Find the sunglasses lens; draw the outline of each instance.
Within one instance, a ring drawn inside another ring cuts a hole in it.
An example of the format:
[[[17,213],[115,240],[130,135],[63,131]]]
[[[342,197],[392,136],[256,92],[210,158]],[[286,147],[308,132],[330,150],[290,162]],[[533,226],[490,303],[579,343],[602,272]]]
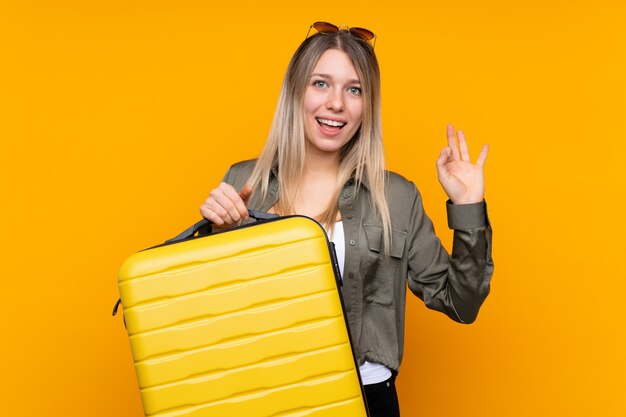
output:
[[[364,40],[368,41],[374,38],[375,37],[374,33],[367,29],[355,27],[356,28],[350,28],[349,30],[352,35]]]
[[[325,22],[316,22],[312,25],[318,32],[325,33],[335,33],[339,31],[339,28],[335,25]]]
[[[358,27],[350,28],[346,26],[339,26],[326,22],[315,22],[309,27],[309,31],[307,33],[307,38],[309,37],[311,29],[315,29],[318,33],[327,34],[336,34],[340,31],[347,31],[353,36],[357,38],[362,40],[367,41],[371,44],[372,48],[375,46],[375,41],[376,37],[374,33],[367,29]]]

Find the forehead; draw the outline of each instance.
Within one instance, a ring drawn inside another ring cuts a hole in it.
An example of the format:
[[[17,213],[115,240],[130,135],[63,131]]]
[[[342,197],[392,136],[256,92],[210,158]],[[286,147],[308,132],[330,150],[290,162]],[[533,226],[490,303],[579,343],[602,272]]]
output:
[[[352,61],[346,53],[337,49],[328,49],[320,57],[313,70],[313,74],[322,74],[338,80],[359,80],[358,74]]]

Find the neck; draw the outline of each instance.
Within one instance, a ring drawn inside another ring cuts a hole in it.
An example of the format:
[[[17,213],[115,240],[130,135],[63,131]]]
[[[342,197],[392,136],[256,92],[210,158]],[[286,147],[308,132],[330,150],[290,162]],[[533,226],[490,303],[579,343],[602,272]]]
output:
[[[318,178],[331,176],[336,178],[338,174],[340,165],[339,160],[339,153],[333,153],[325,152],[315,149],[311,146],[307,146],[304,167],[304,176],[306,177],[313,176]]]

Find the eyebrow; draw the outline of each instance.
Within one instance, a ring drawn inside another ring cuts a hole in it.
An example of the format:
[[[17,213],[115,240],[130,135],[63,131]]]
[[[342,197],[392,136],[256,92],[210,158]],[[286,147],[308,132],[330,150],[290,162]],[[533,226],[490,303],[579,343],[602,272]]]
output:
[[[314,73],[310,75],[312,76],[311,77],[315,76],[319,76],[319,77],[328,79],[332,79],[332,76],[328,74],[320,73]],[[347,81],[351,84],[361,84],[360,80],[356,79],[351,79]]]

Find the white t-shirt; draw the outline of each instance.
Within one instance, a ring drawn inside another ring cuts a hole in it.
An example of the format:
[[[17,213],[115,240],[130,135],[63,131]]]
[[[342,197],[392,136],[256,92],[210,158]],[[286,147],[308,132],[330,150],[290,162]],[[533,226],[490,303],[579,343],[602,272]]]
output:
[[[366,385],[382,382],[390,378],[392,374],[389,368],[381,364],[366,361],[359,367],[359,371],[363,384]],[[329,238],[335,245],[335,250],[340,271],[341,276],[343,278],[345,258],[345,239],[343,225],[343,221],[337,221],[333,229],[333,232]]]

